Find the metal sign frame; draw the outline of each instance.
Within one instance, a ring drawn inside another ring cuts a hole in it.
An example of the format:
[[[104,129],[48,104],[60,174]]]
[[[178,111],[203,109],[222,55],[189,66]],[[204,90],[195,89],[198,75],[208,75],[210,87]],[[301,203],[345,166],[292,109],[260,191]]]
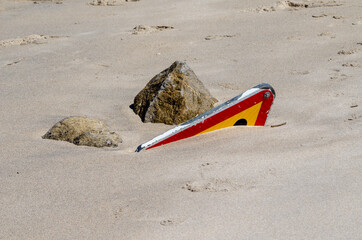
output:
[[[256,86],[237,96],[214,108],[186,122],[181,124],[143,144],[139,145],[136,152],[146,149],[146,150],[169,143],[204,133],[236,125],[257,126],[264,126],[271,106],[276,95],[274,89],[268,84],[264,83]]]

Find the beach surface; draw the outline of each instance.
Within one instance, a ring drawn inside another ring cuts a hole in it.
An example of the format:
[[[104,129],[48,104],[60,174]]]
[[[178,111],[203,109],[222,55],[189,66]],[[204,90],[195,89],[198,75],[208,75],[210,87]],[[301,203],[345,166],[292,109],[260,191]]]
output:
[[[107,5],[93,5],[91,0],[26,1],[0,0],[0,165],[0,239],[208,239],[362,239],[362,211],[362,2],[358,0],[317,1],[237,0],[143,0],[136,2],[114,2],[109,0]],[[152,77],[168,67],[176,60],[185,61],[215,98],[222,103],[260,83],[270,83],[277,93],[265,127],[233,127],[212,132],[137,153],[137,146],[174,127],[163,124],[143,123],[130,107],[134,98]],[[68,116],[84,116],[101,120],[121,136],[123,141],[118,148],[98,148],[79,146],[66,142],[42,139],[43,135],[57,122]],[[278,127],[270,126],[287,123]]]

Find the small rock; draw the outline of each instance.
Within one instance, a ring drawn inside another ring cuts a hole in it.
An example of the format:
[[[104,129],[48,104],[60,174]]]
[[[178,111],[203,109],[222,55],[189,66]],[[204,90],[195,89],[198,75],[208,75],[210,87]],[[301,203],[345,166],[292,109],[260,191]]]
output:
[[[214,107],[214,103],[218,101],[211,96],[210,92],[206,89],[201,81],[197,77],[193,71],[187,66],[185,62],[176,61],[171,66],[160,73],[150,80],[143,90],[138,93],[134,100],[133,109],[135,113],[139,115],[143,122],[163,123],[172,125],[173,124],[180,124],[192,118],[209,110]]]
[[[118,134],[111,132],[108,128],[102,121],[91,119],[84,117],[68,117],[55,124],[42,138],[45,139],[50,139],[66,141],[79,145],[98,147],[117,147],[122,141]]]

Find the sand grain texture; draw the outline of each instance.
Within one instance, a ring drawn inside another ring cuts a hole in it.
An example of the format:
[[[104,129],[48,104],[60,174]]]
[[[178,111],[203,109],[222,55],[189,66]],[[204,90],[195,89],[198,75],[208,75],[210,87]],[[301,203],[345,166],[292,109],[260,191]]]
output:
[[[91,6],[92,0],[64,0],[61,5],[51,1],[22,1],[0,0],[0,41],[17,39],[36,34],[47,36],[69,36],[57,39],[40,39],[42,44],[10,45],[0,48],[0,165],[0,239],[196,239],[361,239],[362,133],[362,67],[362,58],[361,1],[294,0],[289,2],[304,4],[309,6],[278,6],[278,0],[197,0],[144,0],[119,6]],[[177,59],[186,61],[212,95],[221,103],[262,82],[271,83],[277,95],[265,127],[234,127],[197,136],[139,153],[134,153],[135,147],[174,127],[163,124],[142,123],[129,106],[137,94],[153,76]],[[101,148],[79,147],[66,142],[45,140],[40,138],[50,127],[65,116],[87,116],[104,121],[114,131],[122,135],[123,142],[120,148]],[[129,31],[141,24],[148,26],[171,26],[175,29],[135,35]],[[205,40],[207,36],[227,36],[234,36]],[[278,127],[270,127],[284,122],[288,124]]]
[[[7,47],[19,45],[38,44],[42,44],[47,43],[48,38],[49,39],[58,38],[62,38],[62,36],[50,36],[34,34],[31,34],[31,35],[21,38],[9,39],[0,41],[0,47]]]

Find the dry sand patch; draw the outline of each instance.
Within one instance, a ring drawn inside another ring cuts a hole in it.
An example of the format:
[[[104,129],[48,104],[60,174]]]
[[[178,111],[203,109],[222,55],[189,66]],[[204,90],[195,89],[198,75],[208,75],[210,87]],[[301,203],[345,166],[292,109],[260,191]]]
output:
[[[262,13],[240,14],[240,9],[262,5],[275,7],[276,0],[239,1],[208,0],[192,1],[147,0],[115,7],[95,7],[88,5],[92,0],[68,0],[59,5],[45,1],[37,5],[0,0],[6,10],[1,12],[0,40],[36,33],[70,35],[70,40],[39,39],[40,45],[0,47],[0,65],[2,146],[0,178],[1,202],[0,239],[182,239],[254,239],[283,238],[312,239],[319,235],[321,239],[356,239],[360,236],[361,154],[361,67],[361,57],[362,36],[356,23],[360,20],[360,0],[337,1],[342,7],[315,8],[293,7]],[[128,106],[150,75],[161,70],[174,59],[198,59],[189,63],[217,98],[227,100],[258,82],[268,81],[277,90],[277,98],[272,107],[266,128],[232,128],[138,154],[133,152],[138,144],[167,130],[167,126],[156,124],[143,124]],[[126,140],[119,149],[109,150],[75,146],[65,143],[44,140],[40,137],[57,119],[76,114],[93,116],[109,122]],[[138,23],[167,25],[177,27],[175,31],[160,30],[136,36],[131,31]],[[219,41],[204,41],[209,34],[238,34],[233,38],[223,38]],[[353,54],[336,54],[342,49],[347,52],[357,47],[360,51]],[[313,1],[291,0],[300,3],[324,3],[333,1]],[[332,19],[332,16],[345,16],[345,20]]]
[[[225,192],[234,191],[240,189],[242,186],[233,181],[229,179],[223,179],[215,178],[217,179],[204,180],[200,180],[192,182],[186,183],[184,187],[182,188],[188,190],[191,192]],[[248,187],[253,188],[252,184]]]
[[[19,45],[38,44],[42,44],[47,43],[47,40],[57,38],[63,38],[66,36],[51,36],[43,35],[33,34],[28,36],[20,38],[10,39],[0,41],[0,47],[7,47]]]

